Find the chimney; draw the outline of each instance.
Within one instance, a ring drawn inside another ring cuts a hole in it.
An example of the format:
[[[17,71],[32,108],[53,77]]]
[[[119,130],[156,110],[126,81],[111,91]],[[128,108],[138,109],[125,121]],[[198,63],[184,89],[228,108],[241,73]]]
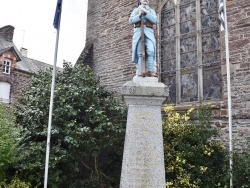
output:
[[[21,47],[20,52],[22,56],[27,57],[28,50],[25,48]]]
[[[8,25],[6,26],[5,26],[1,28],[0,29],[0,34],[2,34],[5,39],[10,42],[13,42],[14,29],[16,28],[12,27],[14,26]]]

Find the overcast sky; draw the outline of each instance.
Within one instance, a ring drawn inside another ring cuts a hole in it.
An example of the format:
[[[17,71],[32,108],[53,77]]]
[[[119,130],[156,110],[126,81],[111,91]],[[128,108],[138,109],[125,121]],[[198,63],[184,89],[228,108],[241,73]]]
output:
[[[1,8],[0,13],[0,27],[11,25],[15,27],[14,42],[18,49],[23,47],[28,49],[28,57],[34,59],[47,63],[53,64],[54,60],[54,56],[56,36],[56,31],[53,26],[53,23],[57,0],[0,0],[0,4]],[[62,67],[63,60],[69,61],[74,64],[78,58],[85,45],[86,30],[87,4],[88,0],[63,0],[63,8],[62,13],[60,34],[59,43],[57,66]]]

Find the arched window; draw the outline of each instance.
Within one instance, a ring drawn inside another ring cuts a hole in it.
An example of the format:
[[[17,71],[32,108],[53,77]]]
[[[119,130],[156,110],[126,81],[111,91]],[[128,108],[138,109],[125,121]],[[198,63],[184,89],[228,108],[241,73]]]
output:
[[[222,95],[222,87],[221,64],[219,32],[218,11],[218,0],[162,0],[160,8],[160,39],[159,44],[161,68],[161,81],[168,86],[170,91],[169,95],[168,102],[177,104],[185,102],[191,102],[196,101],[198,102],[210,100],[220,100]]]

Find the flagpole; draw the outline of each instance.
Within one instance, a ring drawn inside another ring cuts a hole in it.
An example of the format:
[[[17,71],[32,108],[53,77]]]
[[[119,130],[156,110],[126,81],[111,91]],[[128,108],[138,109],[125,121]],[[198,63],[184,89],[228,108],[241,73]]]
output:
[[[233,188],[233,172],[232,174],[233,166],[233,154],[232,135],[232,113],[231,94],[231,82],[230,75],[231,77],[230,70],[230,64],[229,59],[230,55],[229,48],[229,36],[228,29],[227,14],[227,10],[226,6],[227,0],[223,0],[224,2],[224,10],[225,28],[225,36],[226,54],[226,59],[227,77],[227,82],[228,100],[228,112],[229,130],[229,152],[230,176],[230,188]]]
[[[48,125],[47,141],[46,154],[45,168],[44,183],[44,188],[47,188],[48,178],[49,159],[50,149],[51,131],[52,123],[53,105],[54,95],[55,82],[56,74],[57,55],[58,51],[59,36],[60,30],[61,14],[62,10],[62,6],[61,6],[59,15],[58,20],[57,32],[56,36],[56,40],[54,56],[54,61],[52,75],[51,93],[50,100],[49,116]]]

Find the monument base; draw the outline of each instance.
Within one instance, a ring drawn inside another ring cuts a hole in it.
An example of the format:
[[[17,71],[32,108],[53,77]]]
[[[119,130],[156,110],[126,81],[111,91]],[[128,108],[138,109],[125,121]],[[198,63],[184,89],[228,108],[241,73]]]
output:
[[[133,77],[133,82],[137,83],[142,82],[151,82],[158,83],[158,77],[145,77],[137,76],[137,75]]]
[[[126,132],[124,149],[122,169],[120,188],[166,188],[163,144],[162,125],[161,106],[168,94],[168,90],[163,83],[147,82],[128,82],[122,86],[122,92],[125,103],[128,107],[128,112]]]

